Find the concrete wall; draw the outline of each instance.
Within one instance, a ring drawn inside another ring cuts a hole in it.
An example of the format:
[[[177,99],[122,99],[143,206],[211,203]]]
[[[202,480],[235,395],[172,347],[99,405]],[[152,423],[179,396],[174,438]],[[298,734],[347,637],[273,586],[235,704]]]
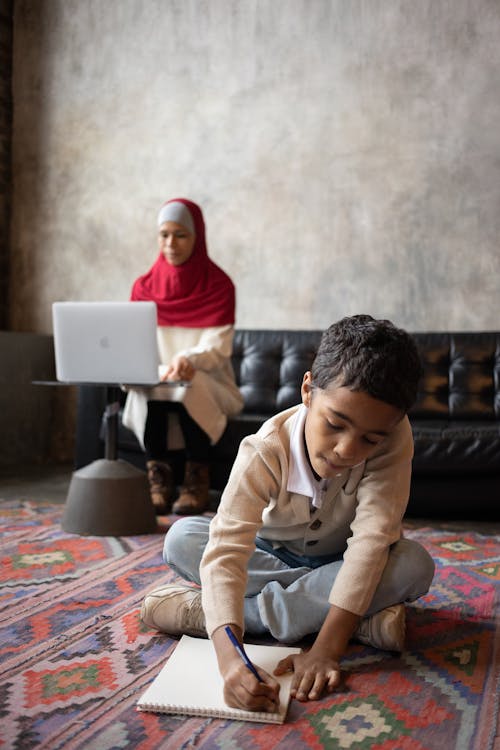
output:
[[[50,303],[57,299],[127,299],[132,280],[149,266],[156,255],[155,217],[162,200],[179,195],[193,198],[205,208],[210,255],[231,274],[237,286],[239,327],[321,328],[343,315],[361,311],[388,317],[412,330],[498,328],[500,205],[500,2],[491,0],[122,0],[16,0],[14,7],[14,162],[10,325],[14,330],[51,332]]]

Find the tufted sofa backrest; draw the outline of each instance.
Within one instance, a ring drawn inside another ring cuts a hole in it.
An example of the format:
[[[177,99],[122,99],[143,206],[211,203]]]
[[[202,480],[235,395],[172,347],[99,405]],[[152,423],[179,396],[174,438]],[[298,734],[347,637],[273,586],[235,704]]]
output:
[[[500,333],[490,332],[441,333],[413,333],[425,369],[417,401],[410,413],[414,418],[459,419],[478,418],[492,420],[500,418]],[[250,330],[238,329],[235,333],[232,361],[237,381],[245,402],[244,412],[258,414],[271,415],[300,402],[300,388],[304,372],[310,369],[322,334],[321,330]]]
[[[444,417],[452,419],[500,419],[500,334],[493,332],[467,332],[465,333],[419,333],[413,334],[417,344],[424,367],[424,373],[417,402],[410,413],[417,417]]]
[[[311,366],[323,331],[244,330],[236,330],[232,358],[237,382],[244,399],[244,412],[271,415],[300,402],[300,388],[304,374]]]

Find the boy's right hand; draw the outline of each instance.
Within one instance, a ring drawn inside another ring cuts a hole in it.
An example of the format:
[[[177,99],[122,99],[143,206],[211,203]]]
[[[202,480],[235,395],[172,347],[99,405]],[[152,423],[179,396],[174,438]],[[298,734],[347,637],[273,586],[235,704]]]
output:
[[[279,709],[279,683],[269,674],[255,665],[262,681],[259,682],[239,658],[238,662],[232,661],[222,671],[222,676],[224,680],[224,699],[229,706],[252,711],[275,712]]]
[[[254,665],[262,681],[258,680],[246,666],[238,654],[222,627],[213,632],[212,639],[218,659],[219,669],[224,681],[224,699],[229,706],[251,711],[276,712],[279,706],[279,684],[275,678],[256,665]],[[238,639],[241,639],[241,633],[237,627],[233,625],[232,629]]]

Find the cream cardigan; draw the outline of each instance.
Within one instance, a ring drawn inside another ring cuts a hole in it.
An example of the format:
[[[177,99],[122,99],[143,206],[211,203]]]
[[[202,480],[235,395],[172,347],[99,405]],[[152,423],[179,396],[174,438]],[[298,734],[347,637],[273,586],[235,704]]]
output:
[[[158,346],[160,357],[160,377],[164,374],[174,355],[181,354],[189,358],[196,371],[189,388],[180,387],[172,388],[161,387],[143,388],[131,388],[127,396],[122,422],[133,431],[144,449],[144,431],[147,413],[147,400],[166,400],[182,402],[190,415],[208,435],[212,443],[216,443],[220,438],[226,426],[228,416],[236,415],[243,408],[243,399],[236,385],[230,358],[235,329],[231,325],[217,327],[203,328],[157,327]],[[169,448],[173,449],[183,447],[182,437],[173,419],[172,421],[173,434],[169,434]]]
[[[216,515],[211,522],[209,539],[200,567],[203,606],[209,634],[222,625],[232,623],[244,628],[243,603],[247,580],[247,561],[254,550],[256,535],[277,542],[297,553],[306,555],[343,554],[343,563],[330,591],[329,602],[361,616],[369,606],[387,560],[389,546],[402,537],[402,518],[408,502],[413,448],[411,428],[406,416],[379,445],[369,460],[331,480],[320,509],[311,515],[310,498],[287,491],[289,464],[290,436],[298,407],[292,407],[267,421],[256,434],[243,440]]]

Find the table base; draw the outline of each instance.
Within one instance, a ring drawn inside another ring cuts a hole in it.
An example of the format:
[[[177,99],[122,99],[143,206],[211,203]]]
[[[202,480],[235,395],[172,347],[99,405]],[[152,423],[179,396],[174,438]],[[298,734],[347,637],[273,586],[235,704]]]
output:
[[[122,460],[99,459],[73,473],[68,492],[62,523],[63,529],[67,532],[83,535],[110,536],[127,536],[157,532],[156,515],[150,497],[146,473],[131,464]]]

